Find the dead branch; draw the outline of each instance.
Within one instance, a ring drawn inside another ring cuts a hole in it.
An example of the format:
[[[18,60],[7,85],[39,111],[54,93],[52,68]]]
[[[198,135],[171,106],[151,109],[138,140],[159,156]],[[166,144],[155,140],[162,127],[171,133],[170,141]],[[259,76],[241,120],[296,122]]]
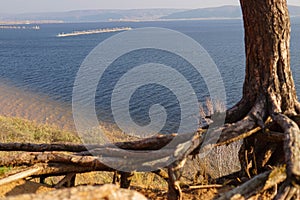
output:
[[[96,148],[100,146],[98,145],[88,145],[90,146],[71,144],[41,144],[23,143],[0,143],[0,151],[21,151],[36,152],[55,151],[77,152],[87,151],[87,149],[92,148]]]
[[[237,199],[238,197],[241,199],[247,199],[252,196],[254,195],[262,192],[273,187],[278,184],[282,182],[286,179],[286,176],[285,171],[283,167],[279,168],[275,168],[274,170],[263,173],[251,179],[242,185],[222,195],[218,200],[220,200]]]
[[[36,164],[42,169],[36,173],[31,176],[33,177],[37,177],[46,176],[50,177],[51,176],[59,176],[68,174],[73,173],[77,174],[90,172],[97,171],[109,171],[107,172],[114,171],[114,170],[108,167],[103,165],[95,166],[79,166],[67,164],[57,163],[49,163],[45,164]]]
[[[43,144],[21,143],[0,143],[0,151],[16,151],[39,152],[54,151],[77,152],[82,152],[98,148],[116,147],[127,150],[157,150],[162,148],[174,139],[178,135],[174,134],[169,135],[159,135],[154,137],[141,140],[126,142],[120,142],[112,144],[102,145],[85,145],[81,144],[77,145],[78,144]]]
[[[108,157],[123,158],[127,158],[127,157],[139,159],[144,160],[155,160],[162,159],[162,158],[170,156],[175,151],[171,149],[167,149],[156,151],[140,151],[126,150],[115,148],[98,148],[90,151],[78,153],[78,154],[75,155],[82,156],[95,156]]]
[[[214,184],[216,185],[201,185],[193,186],[189,186],[189,189],[203,189],[218,188],[222,188],[223,186],[224,185],[220,185]]]
[[[30,165],[34,165],[40,163],[53,163],[72,164],[78,166],[88,167],[103,168],[108,168],[103,164],[101,163],[97,157],[87,156],[79,156],[63,153],[53,152],[33,153],[29,152],[31,153],[24,153],[14,156],[9,157],[5,157],[0,160],[0,166],[15,166]]]
[[[22,179],[31,177],[35,178],[44,177],[56,176],[60,176],[68,174],[77,174],[90,172],[97,171],[112,171],[114,170],[104,165],[90,166],[77,166],[73,164],[51,163],[46,163],[42,164],[37,164],[17,172],[11,172],[7,174],[4,178],[0,179],[0,185],[6,184]]]
[[[23,171],[13,175],[7,177],[2,179],[0,179],[0,186],[3,185],[23,179],[31,176],[37,173],[41,170],[41,168],[37,166],[33,166],[35,167],[31,167]]]

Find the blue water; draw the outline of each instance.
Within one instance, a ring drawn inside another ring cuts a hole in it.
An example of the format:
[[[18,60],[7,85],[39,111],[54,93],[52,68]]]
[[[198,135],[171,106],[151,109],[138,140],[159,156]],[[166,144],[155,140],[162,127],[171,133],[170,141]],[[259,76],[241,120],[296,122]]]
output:
[[[209,53],[217,65],[225,85],[228,107],[233,106],[241,97],[245,66],[245,61],[242,20],[217,20],[215,21],[191,21],[169,22],[109,23],[59,24],[40,25],[41,29],[37,31],[33,30],[0,30],[0,80],[4,80],[26,91],[31,91],[46,94],[55,100],[71,103],[73,86],[77,71],[84,59],[97,44],[117,33],[110,33],[61,38],[55,37],[57,33],[92,29],[129,26],[133,28],[152,27],[161,27],[176,30],[188,35],[201,44]],[[151,85],[140,89],[131,99],[132,116],[137,123],[144,125],[148,123],[147,113],[151,105],[159,102],[166,107],[171,114],[167,116],[171,124],[180,119],[180,107],[176,106],[177,100],[170,92],[159,86]],[[149,56],[153,61],[162,55],[146,51],[142,52],[134,52],[118,60],[113,69],[99,85],[96,97],[97,111],[101,120],[112,120],[111,111],[109,106],[110,100],[109,91],[120,76],[128,70],[126,67],[146,62]],[[294,78],[299,94],[300,86],[300,46],[300,23],[293,19],[292,24],[291,61]],[[203,101],[209,96],[205,84],[201,78],[198,77],[192,81],[195,85],[195,91],[199,101]],[[184,64],[180,59],[176,60],[169,59],[166,53],[164,60],[175,67]],[[164,127],[175,132],[177,126]],[[167,98],[162,96],[167,94]]]

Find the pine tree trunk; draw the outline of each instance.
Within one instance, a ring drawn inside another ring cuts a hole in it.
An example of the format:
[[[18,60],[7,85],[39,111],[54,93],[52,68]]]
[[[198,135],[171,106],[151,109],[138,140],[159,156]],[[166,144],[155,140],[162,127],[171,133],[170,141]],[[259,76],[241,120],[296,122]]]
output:
[[[291,185],[299,184],[300,180],[300,136],[299,123],[293,121],[295,117],[300,111],[294,83],[290,66],[290,34],[291,28],[288,8],[286,0],[240,0],[243,15],[245,35],[246,63],[246,73],[243,91],[243,98],[238,104],[227,112],[227,122],[233,123],[239,120],[239,125],[245,122],[254,120],[256,124],[262,128],[262,134],[264,134],[266,124],[265,121],[270,117],[275,125],[274,131],[284,132],[286,138],[280,143],[275,144],[261,141],[256,135],[246,138],[240,153],[240,158],[243,169],[246,175],[250,178],[262,172],[270,160],[276,160],[282,164],[287,164],[287,173],[288,177],[286,182],[280,190],[278,199],[291,194],[291,191],[295,191]]]
[[[247,115],[255,104],[261,97],[263,102],[267,105],[268,110],[265,116],[274,112],[279,113],[284,113],[290,115],[296,114],[295,111],[298,105],[294,105],[297,100],[295,87],[290,68],[290,20],[286,0],[240,0],[243,15],[245,35],[246,61],[246,73],[243,91],[243,98],[237,106],[228,111],[227,121],[232,122],[236,121]]]

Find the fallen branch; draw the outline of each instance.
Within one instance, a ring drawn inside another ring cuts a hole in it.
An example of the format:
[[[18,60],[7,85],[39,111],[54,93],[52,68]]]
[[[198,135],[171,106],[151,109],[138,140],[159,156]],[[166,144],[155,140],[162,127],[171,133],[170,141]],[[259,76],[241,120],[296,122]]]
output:
[[[93,149],[105,148],[110,147],[116,147],[127,150],[157,150],[162,148],[174,139],[178,135],[174,134],[169,135],[159,135],[154,137],[136,141],[124,142],[119,142],[114,144],[100,145],[66,144],[43,144],[21,143],[0,143],[0,151],[17,151],[38,152],[54,151],[77,152],[82,152],[87,151]]]
[[[37,166],[33,166],[35,167],[31,167],[23,171],[13,175],[7,177],[2,179],[0,179],[0,186],[3,185],[20,180],[31,176],[37,173],[41,170],[41,168]]]
[[[45,152],[43,153],[24,153],[14,156],[9,157],[5,157],[0,160],[0,166],[15,166],[30,165],[34,165],[40,163],[57,163],[68,164],[72,164],[75,166],[91,167],[100,168],[108,168],[102,163],[101,163],[97,157],[87,156],[78,156],[64,153],[52,152]]]
[[[282,168],[275,168],[274,170],[262,173],[251,179],[245,183],[238,187],[222,195],[218,200],[239,199],[247,199],[254,195],[255,195],[269,189],[282,182],[286,179],[286,175],[284,167],[280,167]]]
[[[103,165],[93,166],[78,166],[69,164],[55,163],[50,163],[46,164],[37,164],[36,166],[40,167],[40,171],[37,172],[32,175],[31,176],[31,177],[38,178],[42,176],[48,176],[46,177],[55,176],[60,176],[73,173],[77,174],[84,173],[99,171],[102,171],[113,172],[114,170],[108,167]]]
[[[214,185],[201,185],[193,186],[189,186],[189,189],[204,189],[217,188],[221,188],[225,186],[216,184]]]

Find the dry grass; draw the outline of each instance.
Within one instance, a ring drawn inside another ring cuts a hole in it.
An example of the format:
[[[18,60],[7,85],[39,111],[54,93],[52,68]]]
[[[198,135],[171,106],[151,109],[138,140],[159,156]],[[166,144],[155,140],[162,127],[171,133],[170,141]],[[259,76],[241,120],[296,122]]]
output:
[[[74,133],[62,130],[60,130],[55,127],[45,125],[41,125],[24,119],[0,116],[0,142],[6,143],[10,142],[43,143],[81,143],[80,138],[75,135]],[[102,184],[111,183],[113,178],[113,173],[107,172],[91,172],[77,175],[76,182],[77,185],[85,185]],[[165,188],[167,184],[164,180],[157,176],[151,173],[136,173],[132,181],[132,186],[141,186],[145,188]],[[101,126],[101,130],[105,133],[108,139],[112,142],[116,142],[133,140],[138,139],[127,135],[123,133],[114,126],[109,124],[108,126]],[[62,177],[54,177],[46,179],[46,184],[52,185],[58,183]],[[0,176],[10,171],[12,169],[5,167],[0,167]],[[0,156],[11,156],[13,152],[0,152]]]
[[[199,175],[192,180],[195,182],[205,184],[209,181],[209,177],[215,179],[232,173],[240,170],[241,168],[239,161],[238,154],[240,148],[242,143],[240,140],[227,146],[223,146],[217,147],[213,149],[204,157],[197,156],[195,159],[188,162],[189,169],[188,177],[191,177],[190,173],[195,174]],[[212,101],[211,99],[207,99],[205,104],[199,104],[199,110],[202,120],[200,120],[200,126],[202,126],[210,123],[210,116],[217,114],[226,112],[226,106],[222,102],[218,100]]]
[[[24,119],[15,118],[0,116],[0,142],[24,142],[47,143],[57,143],[61,142],[74,143],[80,143],[80,139],[74,133],[57,129],[58,128],[45,125],[41,125]]]
[[[194,159],[190,159],[185,167],[182,181],[186,184],[206,184],[211,183],[212,178],[217,178],[231,173],[240,170],[240,166],[238,160],[238,151],[240,147],[240,142],[237,142],[228,146],[220,147],[214,149],[204,158],[197,157]],[[60,130],[57,128],[44,125],[40,125],[33,122],[21,119],[0,116],[0,142],[21,142],[44,143],[81,143],[80,138],[71,132]],[[167,191],[167,182],[153,173],[135,173],[132,182],[133,188],[142,188],[148,190]],[[90,185],[111,183],[113,178],[113,173],[105,172],[91,172],[93,173],[78,174],[76,180],[76,185]],[[102,125],[101,129],[107,137],[110,142],[130,141],[138,139],[125,134],[113,125]],[[225,110],[225,106],[218,102],[213,102],[208,99],[204,106],[200,106],[200,113],[203,118],[210,116],[215,113],[219,113]],[[62,177],[53,177],[46,180],[47,184],[52,185],[60,181]],[[0,175],[7,172],[12,168],[0,168]],[[0,156],[8,156],[9,154],[1,151]]]

